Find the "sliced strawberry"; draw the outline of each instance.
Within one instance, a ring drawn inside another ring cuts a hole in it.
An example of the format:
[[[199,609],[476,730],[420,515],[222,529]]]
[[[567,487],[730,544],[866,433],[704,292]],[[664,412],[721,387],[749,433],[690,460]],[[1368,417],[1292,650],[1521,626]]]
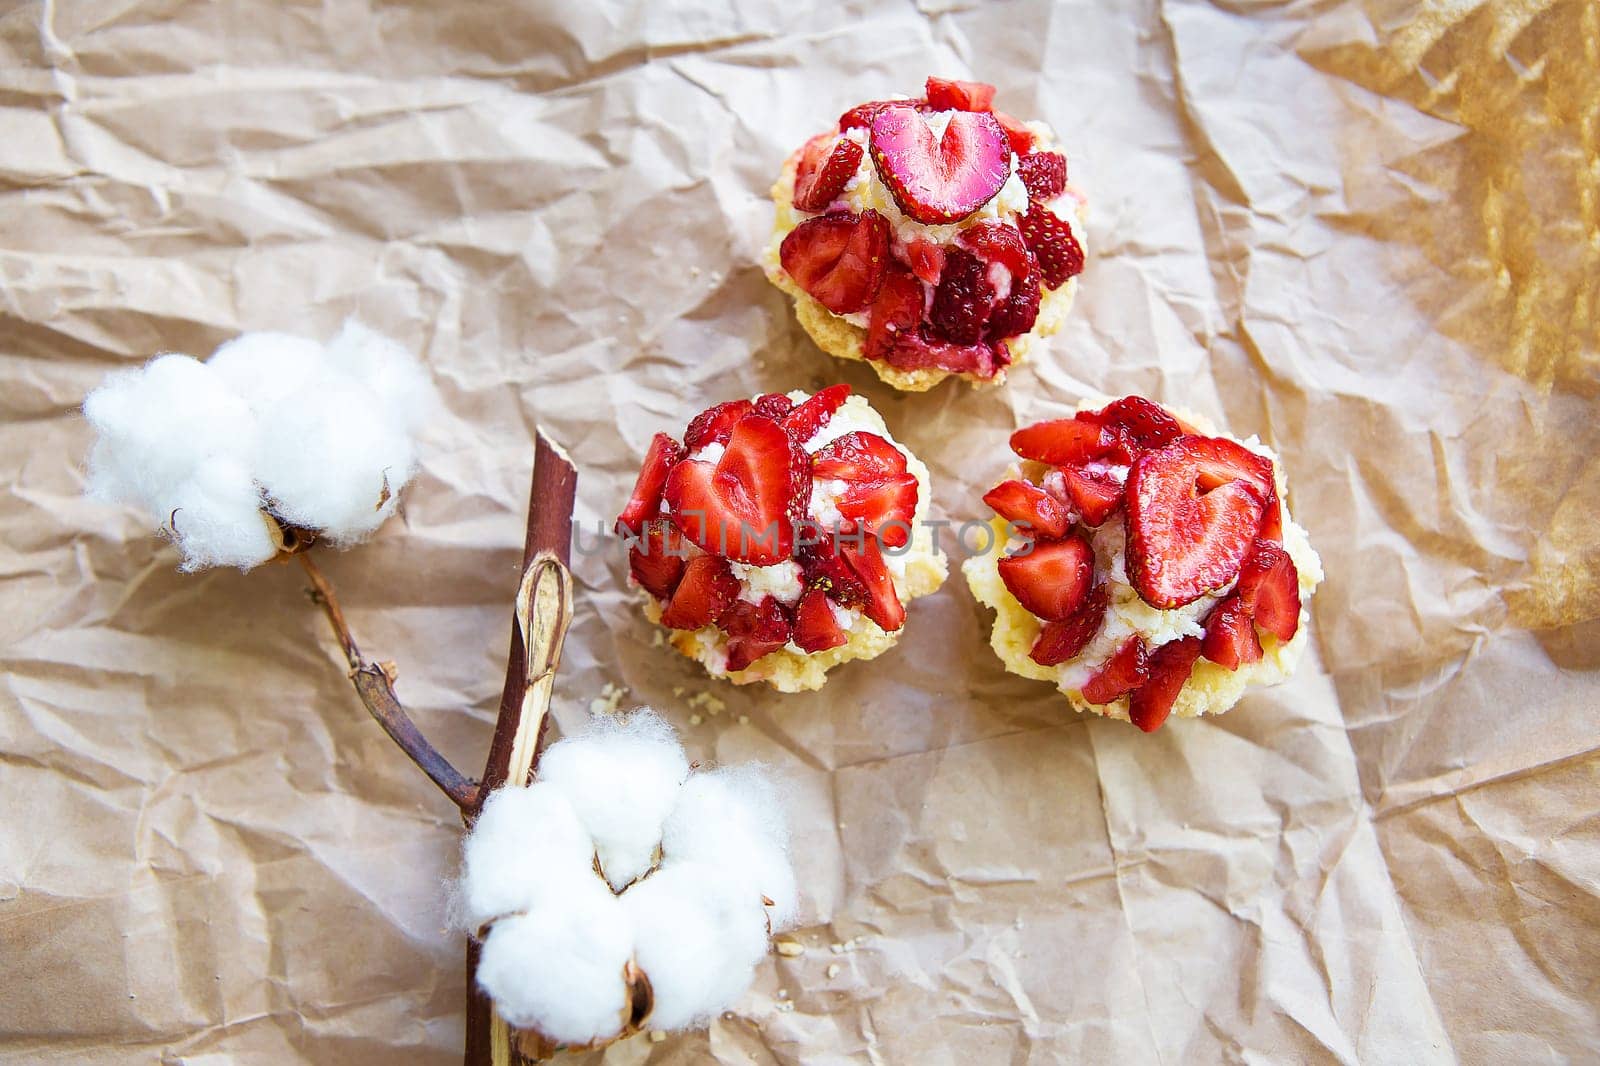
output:
[[[793,202],[796,209],[806,212],[822,212],[840,195],[860,164],[864,154],[863,146],[851,139],[823,134],[808,141],[797,166]]]
[[[1182,606],[1234,579],[1257,534],[1272,481],[1272,462],[1228,439],[1186,436],[1141,456],[1132,464],[1125,487],[1128,537],[1127,558],[1130,583],[1148,603],[1163,610]]]
[[[726,443],[736,423],[754,408],[750,400],[736,400],[718,404],[697,415],[690,423],[685,431],[684,440],[686,449],[691,452],[695,451],[710,443]]]
[[[1041,422],[1015,431],[1010,438],[1010,446],[1018,456],[1057,466],[1080,465],[1105,456],[1116,447],[1116,436],[1102,427],[1078,418],[1067,418]]]
[[[986,221],[970,226],[958,235],[958,240],[987,262],[1002,264],[1014,277],[1023,278],[1033,270],[1034,260],[1017,228],[1007,223]]]
[[[823,388],[796,407],[783,420],[784,428],[790,432],[798,442],[803,443],[813,437],[826,424],[845,402],[851,393],[851,387],[846,384],[837,384]]]
[[[941,224],[959,221],[975,212],[997,194],[1010,175],[1010,155],[1003,130],[990,113],[956,112],[951,117],[942,137],[937,140],[914,106],[891,106],[880,111],[871,122],[871,154],[877,171],[903,213],[922,224]]]
[[[1066,619],[1084,602],[1094,584],[1094,553],[1087,540],[1079,534],[1061,540],[1035,542],[1031,551],[1003,557],[998,562],[999,574],[1006,587],[1025,609],[1046,621]]]
[[[628,503],[617,520],[617,528],[637,534],[644,528],[645,523],[658,516],[664,486],[670,469],[684,457],[684,449],[671,436],[658,432],[652,439]]]
[[[1117,400],[1098,411],[1083,415],[1084,419],[1103,426],[1120,426],[1126,428],[1140,449],[1150,449],[1162,447],[1178,437],[1184,435],[1184,431],[1176,419],[1159,405],[1140,396],[1129,396]]]
[[[629,549],[630,574],[638,585],[660,601],[670,599],[679,582],[687,561],[686,550],[679,532],[666,521],[653,521],[646,527],[638,543]]]
[[[937,243],[917,238],[910,241],[906,246],[906,256],[912,272],[921,280],[931,285],[937,285],[943,272],[946,256],[944,248]]]
[[[1148,679],[1130,696],[1130,719],[1135,726],[1147,733],[1157,730],[1168,717],[1178,696],[1191,674],[1195,662],[1201,653],[1201,639],[1191,636],[1172,641],[1162,645],[1149,654],[1147,663]]]
[[[1084,253],[1069,224],[1037,202],[1033,202],[1026,213],[1019,218],[1019,227],[1028,246],[1039,262],[1043,283],[1047,288],[1055,289],[1084,270]]]
[[[797,646],[809,653],[816,653],[840,646],[848,642],[848,636],[839,624],[826,594],[821,588],[813,587],[803,593],[797,605],[792,639]]]
[[[739,591],[739,583],[725,559],[714,555],[698,555],[687,561],[677,585],[661,616],[661,623],[673,629],[694,630],[716,623],[735,601]]]
[[[986,263],[975,255],[961,248],[952,248],[947,252],[944,270],[927,315],[929,332],[933,337],[961,345],[975,345],[983,338],[985,326],[994,304],[995,291],[988,281]]]
[[[870,209],[858,215],[847,212],[832,212],[805,220],[786,236],[779,247],[782,267],[799,286],[834,314],[849,314],[869,307],[879,291],[889,259],[889,224],[881,215]]]
[[[1005,133],[1009,147],[1019,157],[1025,156],[1033,150],[1035,139],[1033,133],[1019,120],[1004,112],[996,110],[992,114]]]
[[[1106,473],[1094,472],[1071,466],[1064,466],[1059,469],[1066,494],[1087,525],[1096,526],[1103,524],[1122,502],[1124,493],[1123,485]]]
[[[686,459],[671,470],[663,493],[677,527],[694,543],[704,550],[746,562],[767,566],[788,559],[792,553],[794,500],[801,486],[809,487],[804,449],[774,420],[752,413],[741,419],[734,427],[723,454],[716,463]]]
[[[1216,605],[1206,620],[1201,652],[1206,658],[1231,670],[1237,670],[1241,664],[1259,661],[1264,654],[1248,610],[1238,595],[1230,595]]]
[[[1070,516],[1062,504],[1044,490],[1024,480],[1012,479],[999,484],[984,495],[983,501],[998,514],[1014,523],[1024,524],[1028,531],[1041,537],[1052,539],[1063,537],[1069,524]]]
[[[990,110],[996,91],[995,86],[986,83],[943,79],[929,76],[925,84],[925,95],[929,108],[936,111],[953,110],[977,112]]]
[[[1105,584],[1097,584],[1068,618],[1046,622],[1030,653],[1030,658],[1041,666],[1054,666],[1078,656],[1100,630],[1108,607],[1109,599]]]
[[[1038,271],[1029,255],[1030,270],[1025,274],[1014,277],[1011,289],[1006,298],[996,306],[987,323],[985,337],[993,344],[1027,333],[1037,321],[1042,296]]]
[[[800,558],[806,588],[819,590],[844,607],[858,607],[866,603],[869,597],[867,586],[846,561],[838,554],[836,540],[830,535],[819,542],[802,548]]]
[[[1147,649],[1142,639],[1135,635],[1129,637],[1118,650],[1083,687],[1082,694],[1086,701],[1097,704],[1108,704],[1141,686],[1148,677]]]
[[[891,632],[899,629],[904,625],[905,613],[875,537],[866,536],[858,546],[853,538],[843,537],[838,540],[837,551],[860,580],[867,595],[862,608],[867,617],[884,630]]]
[[[899,337],[883,358],[887,365],[903,370],[938,369],[954,373],[969,374],[981,379],[991,378],[1011,362],[1009,351],[1002,345],[985,342],[967,345],[956,344],[931,337],[923,329]]]
[[[1282,502],[1274,486],[1274,490],[1264,512],[1261,529],[1258,535],[1260,539],[1275,542],[1281,544],[1283,539],[1282,512]]]
[[[826,445],[811,456],[811,473],[814,478],[842,480],[861,483],[873,483],[905,475],[908,468],[905,454],[880,435],[858,430],[845,434]]]
[[[886,359],[901,339],[916,334],[924,313],[923,286],[912,272],[894,262],[887,271],[871,310],[864,354],[868,360],[879,361]]]
[[[861,527],[890,547],[902,547],[908,542],[919,493],[919,485],[914,475],[906,473],[888,479],[865,483],[847,483],[845,490],[836,496],[835,505],[842,516],[851,522],[847,532]]]
[[[843,133],[853,128],[861,128],[870,130],[874,118],[886,108],[900,106],[908,106],[920,111],[928,111],[929,107],[926,100],[920,98],[912,100],[894,100],[874,101],[861,104],[848,110],[840,116],[838,132]]]
[[[735,601],[720,618],[718,624],[728,636],[728,659],[726,669],[730,672],[746,669],[758,659],[785,646],[791,637],[792,625],[782,606],[772,596],[764,596],[757,605],[741,599]]]
[[[753,408],[756,413],[782,423],[795,405],[786,395],[777,393],[762,394],[754,403]]]
[[[1046,202],[1056,198],[1064,191],[1067,178],[1067,159],[1057,152],[1031,152],[1018,158],[1017,173],[1033,201]]]
[[[1285,642],[1292,640],[1298,630],[1301,604],[1297,567],[1287,552],[1279,544],[1259,539],[1242,566],[1235,592],[1244,607],[1252,616],[1256,625]]]

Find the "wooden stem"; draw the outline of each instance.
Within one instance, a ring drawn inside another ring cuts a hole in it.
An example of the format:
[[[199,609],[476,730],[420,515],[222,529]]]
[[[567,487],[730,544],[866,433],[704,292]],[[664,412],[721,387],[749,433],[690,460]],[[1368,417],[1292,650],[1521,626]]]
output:
[[[500,709],[482,779],[470,808],[465,811],[470,824],[492,790],[510,782],[525,783],[532,778],[545,738],[555,675],[572,612],[570,549],[577,474],[569,458],[541,431],[537,431],[520,583]],[[527,1061],[515,1048],[509,1028],[476,984],[479,942],[469,939],[467,958],[467,1027],[464,1063],[468,1066],[494,1066]]]
[[[333,587],[313,560],[311,552],[303,551],[296,554],[312,585],[311,596],[322,608],[347,660],[350,678],[364,705],[389,736],[458,808],[475,811],[480,804],[480,788],[455,768],[429,742],[406,713],[393,688],[394,668],[392,664],[370,662],[364,658],[349,629]]]

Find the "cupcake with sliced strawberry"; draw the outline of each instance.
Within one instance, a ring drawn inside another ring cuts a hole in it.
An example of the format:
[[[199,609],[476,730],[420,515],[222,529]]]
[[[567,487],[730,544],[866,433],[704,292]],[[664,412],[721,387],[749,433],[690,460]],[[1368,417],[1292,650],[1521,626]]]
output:
[[[953,375],[981,385],[997,383],[1026,356],[1039,338],[1058,332],[1068,312],[1084,262],[1082,223],[1084,199],[1067,181],[1067,159],[1051,130],[1041,122],[1024,123],[992,107],[994,86],[929,77],[923,97],[869,102],[846,111],[835,128],[812,138],[789,158],[771,192],[777,208],[775,230],[763,263],[771,281],[794,298],[798,320],[820,347],[836,357],[867,361],[883,380],[902,390],[923,391]]]
[[[1179,415],[1141,397],[1127,397],[1105,405],[1088,404],[1074,417],[1033,424],[1012,434],[1010,444],[1023,463],[983,498],[994,513],[995,550],[970,557],[962,566],[976,599],[997,611],[991,644],[1010,672],[1053,683],[1079,708],[1155,730],[1169,717],[1221,713],[1232,707],[1249,687],[1278,683],[1289,677],[1307,645],[1307,601],[1322,578],[1320,559],[1285,507],[1286,480],[1274,454],[1258,441],[1215,434],[1194,415]]]
[[[938,589],[947,572],[927,521],[931,499],[926,466],[893,438],[878,413],[846,385],[833,385],[809,396],[801,390],[721,403],[694,417],[680,440],[656,433],[617,529],[627,542],[631,581],[647,594],[646,614],[670,631],[670,644],[713,674],[740,684],[763,681],[786,693],[820,688],[830,668],[846,661],[876,657],[894,645],[905,622],[907,602]]]

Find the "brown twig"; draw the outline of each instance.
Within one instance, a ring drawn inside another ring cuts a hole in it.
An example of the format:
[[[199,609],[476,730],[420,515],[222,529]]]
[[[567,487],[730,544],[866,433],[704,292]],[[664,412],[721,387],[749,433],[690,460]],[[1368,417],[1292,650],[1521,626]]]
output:
[[[353,637],[331,584],[316,565],[310,552],[301,552],[296,555],[312,585],[312,598],[323,608],[349,665],[349,676],[364,705],[385,731],[424,773],[463,811],[475,811],[479,805],[480,787],[453,767],[426,739],[406,713],[393,688],[392,668],[365,660]]]

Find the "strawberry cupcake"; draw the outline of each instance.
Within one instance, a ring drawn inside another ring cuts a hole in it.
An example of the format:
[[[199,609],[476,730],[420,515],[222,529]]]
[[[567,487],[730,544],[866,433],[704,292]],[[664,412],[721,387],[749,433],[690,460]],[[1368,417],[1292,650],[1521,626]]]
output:
[[[799,391],[720,403],[692,419],[681,443],[666,434],[656,433],[617,529],[627,543],[632,582],[647,593],[646,615],[670,631],[670,644],[713,674],[740,684],[763,681],[786,693],[820,688],[830,668],[845,661],[874,658],[893,646],[905,621],[905,602],[938,589],[947,573],[928,524],[929,475],[925,465],[892,437],[878,413],[846,385],[834,385],[809,396]]]
[[[962,567],[976,599],[997,611],[991,644],[1010,672],[1055,683],[1076,707],[1154,731],[1171,715],[1190,717],[1231,709],[1249,686],[1275,684],[1291,675],[1307,643],[1305,604],[1322,578],[1320,559],[1284,505],[1285,479],[1273,454],[1258,441],[1213,434],[1197,417],[1175,414],[1141,397],[1127,397],[1065,419],[1044,422],[1016,431],[1009,444],[1024,463],[983,498],[996,513],[994,550],[968,558]]]
[[[953,375],[981,385],[1003,382],[1008,367],[1023,361],[1037,339],[1057,332],[1068,314],[1084,262],[1081,225],[1084,197],[1067,183],[1067,159],[1047,125],[1021,122],[991,106],[995,91],[991,85],[928,78],[924,97],[870,102],[848,110],[834,129],[814,137],[789,158],[772,190],[777,223],[763,263],[770,280],[794,298],[798,320],[820,347],[836,357],[868,361],[880,378],[901,390],[924,391]]]

